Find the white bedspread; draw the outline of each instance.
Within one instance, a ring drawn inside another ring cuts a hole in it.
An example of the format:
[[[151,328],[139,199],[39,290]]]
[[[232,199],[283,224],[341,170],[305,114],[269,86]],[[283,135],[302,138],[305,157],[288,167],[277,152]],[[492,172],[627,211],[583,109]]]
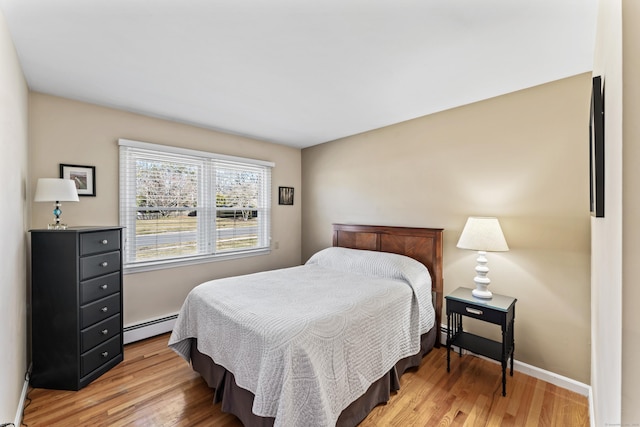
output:
[[[255,394],[253,411],[256,415],[275,418],[275,426],[334,426],[341,411],[366,391],[369,386],[393,367],[399,359],[418,353],[421,335],[434,325],[434,312],[431,302],[431,280],[426,267],[410,258],[392,254],[339,248],[328,248],[316,254],[303,266],[206,282],[193,289],[185,300],[168,344],[186,360],[190,361],[189,338],[198,338],[198,350],[233,373],[239,386]]]

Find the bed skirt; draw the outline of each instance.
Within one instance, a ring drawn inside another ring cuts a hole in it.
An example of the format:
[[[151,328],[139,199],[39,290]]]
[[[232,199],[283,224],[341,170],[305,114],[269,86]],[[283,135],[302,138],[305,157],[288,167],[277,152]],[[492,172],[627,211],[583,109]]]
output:
[[[197,339],[191,339],[191,358],[192,368],[202,376],[207,383],[214,391],[213,404],[221,402],[221,411],[233,414],[238,417],[245,427],[272,427],[274,423],[274,418],[258,416],[252,413],[254,394],[236,385],[233,374],[214,362],[210,357],[201,353],[197,349]],[[400,377],[407,369],[419,366],[423,356],[427,354],[434,346],[438,335],[438,328],[434,327],[430,331],[423,335],[421,341],[421,351],[415,355],[402,359],[386,374],[370,386],[366,393],[349,405],[341,414],[337,422],[336,427],[352,427],[358,425],[369,413],[375,406],[388,401],[392,392],[399,390],[400,386]]]

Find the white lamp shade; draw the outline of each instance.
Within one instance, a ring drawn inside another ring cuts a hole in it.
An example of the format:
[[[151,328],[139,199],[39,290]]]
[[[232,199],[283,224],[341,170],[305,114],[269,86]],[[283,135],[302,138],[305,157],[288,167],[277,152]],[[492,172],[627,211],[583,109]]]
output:
[[[508,251],[509,249],[498,220],[497,218],[489,217],[469,217],[467,221],[457,244],[457,248],[484,251]]]
[[[77,190],[74,182],[70,179],[48,178],[39,178],[37,184],[34,201],[39,202],[79,201]]]

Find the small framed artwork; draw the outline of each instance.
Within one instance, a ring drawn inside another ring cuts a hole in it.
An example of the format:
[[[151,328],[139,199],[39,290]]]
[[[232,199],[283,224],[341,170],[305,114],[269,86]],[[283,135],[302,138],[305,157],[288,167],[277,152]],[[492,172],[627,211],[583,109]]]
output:
[[[293,205],[294,203],[294,188],[292,187],[279,187],[279,204],[282,205]]]
[[[605,162],[604,119],[604,93],[602,85],[602,80],[600,75],[592,78],[592,90],[589,131],[590,137],[590,205],[591,215],[595,217],[605,217],[605,178],[604,174]]]
[[[78,165],[60,164],[60,178],[74,180],[79,196],[96,196],[96,187],[95,166],[86,166]]]

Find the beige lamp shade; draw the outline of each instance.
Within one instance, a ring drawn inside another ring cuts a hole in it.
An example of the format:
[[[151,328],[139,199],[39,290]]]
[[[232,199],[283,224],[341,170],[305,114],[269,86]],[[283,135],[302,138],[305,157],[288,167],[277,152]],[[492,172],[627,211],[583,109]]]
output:
[[[74,182],[70,179],[48,178],[40,178],[38,180],[35,194],[34,201],[38,202],[79,201],[77,190]]]
[[[509,249],[500,225],[498,219],[493,217],[469,217],[457,244],[457,248],[484,251],[508,251]]]

